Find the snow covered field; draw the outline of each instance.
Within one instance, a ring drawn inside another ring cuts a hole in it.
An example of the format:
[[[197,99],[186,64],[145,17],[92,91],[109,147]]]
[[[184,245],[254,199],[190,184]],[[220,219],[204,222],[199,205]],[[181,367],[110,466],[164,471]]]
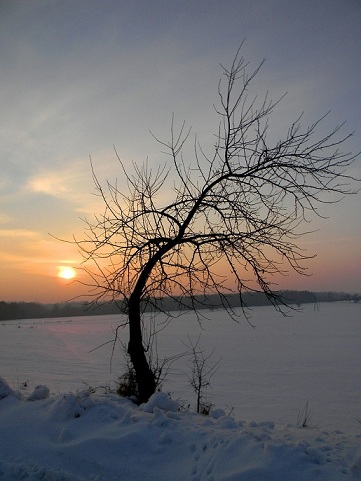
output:
[[[0,449],[0,480],[93,480],[102,481],[123,480],[242,481],[325,480],[332,481],[361,479],[361,409],[360,347],[361,343],[361,305],[345,303],[321,304],[318,311],[310,304],[290,318],[284,318],[267,306],[254,308],[252,322],[257,328],[253,329],[244,321],[238,324],[225,319],[222,311],[208,312],[201,331],[191,312],[175,320],[158,335],[159,357],[184,352],[188,334],[195,341],[201,332],[200,344],[207,355],[216,347],[212,360],[222,359],[207,394],[214,407],[212,416],[198,416],[191,412],[196,399],[188,385],[189,361],[184,357],[172,365],[164,390],[172,393],[173,402],[160,393],[146,405],[139,408],[128,401],[98,390],[91,394],[87,387],[103,386],[117,378],[122,360],[121,349],[117,346],[110,373],[110,344],[89,353],[94,348],[113,338],[114,329],[121,320],[115,316],[14,321],[0,323],[0,375],[8,380],[0,383]],[[303,410],[307,401],[311,415],[308,429],[296,427],[298,412]],[[49,386],[51,393],[49,398],[45,388],[36,389],[34,402],[25,401],[39,384]],[[179,400],[184,408],[178,412]]]

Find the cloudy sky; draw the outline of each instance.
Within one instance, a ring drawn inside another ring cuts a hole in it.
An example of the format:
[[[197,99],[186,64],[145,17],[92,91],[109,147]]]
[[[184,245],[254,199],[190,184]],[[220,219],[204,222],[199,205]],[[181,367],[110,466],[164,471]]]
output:
[[[58,276],[60,266],[79,266],[80,259],[75,247],[56,240],[48,234],[67,239],[84,231],[84,225],[80,219],[102,210],[94,192],[89,161],[91,155],[98,178],[123,181],[113,151],[113,144],[126,166],[148,159],[152,166],[165,161],[149,130],[161,138],[167,138],[172,112],[179,122],[186,121],[203,145],[210,146],[219,122],[212,106],[217,100],[217,85],[221,74],[220,63],[228,65],[239,45],[244,38],[243,54],[253,67],[266,58],[265,64],[255,82],[255,90],[262,96],[267,90],[274,99],[288,92],[273,121],[280,131],[304,112],[304,122],[309,123],[331,110],[324,127],[329,129],[346,120],[345,132],[357,132],[345,148],[354,152],[361,150],[361,68],[360,55],[361,33],[361,0],[194,0],[0,0],[0,300],[29,300],[50,302],[68,299],[82,291]],[[300,244],[318,257],[308,264],[311,277],[290,276],[280,287],[314,290],[341,290],[361,293],[361,219],[360,196],[350,196],[341,203],[326,207],[321,211],[328,219],[315,219],[311,226],[316,231]],[[361,159],[357,159],[350,173],[361,178]]]

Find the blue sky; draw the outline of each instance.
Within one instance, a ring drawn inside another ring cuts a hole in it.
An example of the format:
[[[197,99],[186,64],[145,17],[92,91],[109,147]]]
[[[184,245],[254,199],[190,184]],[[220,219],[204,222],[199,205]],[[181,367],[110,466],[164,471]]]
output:
[[[102,209],[94,194],[89,159],[90,154],[99,178],[112,180],[121,175],[113,151],[113,144],[126,165],[149,159],[151,166],[164,162],[161,150],[150,134],[150,130],[159,137],[167,139],[172,112],[180,124],[184,119],[206,149],[210,147],[219,122],[212,106],[217,100],[217,85],[221,74],[220,63],[228,65],[244,38],[243,54],[255,68],[264,58],[266,62],[255,82],[255,92],[261,96],[268,91],[273,100],[288,92],[271,124],[276,136],[304,111],[304,124],[310,123],[331,110],[325,122],[325,131],[346,120],[345,132],[357,131],[346,148],[354,152],[361,150],[361,66],[359,48],[361,37],[361,2],[357,0],[327,0],[290,2],[285,0],[165,1],[1,0],[0,5],[0,263],[0,299],[52,301],[66,299],[79,292],[75,286],[68,286],[56,276],[60,265],[79,265],[77,249],[52,239],[48,233],[64,238],[81,234],[84,227],[80,219]],[[311,229],[319,230],[302,241],[302,246],[319,256],[309,264],[311,278],[290,278],[288,284],[280,287],[361,292],[361,213],[359,196],[353,196],[334,206],[327,206],[320,212],[331,218],[312,222]],[[351,173],[361,178],[361,158],[352,167]]]

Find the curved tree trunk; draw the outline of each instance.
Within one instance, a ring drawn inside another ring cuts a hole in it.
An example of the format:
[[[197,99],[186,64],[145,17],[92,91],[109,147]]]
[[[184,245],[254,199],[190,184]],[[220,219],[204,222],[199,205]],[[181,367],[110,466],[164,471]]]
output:
[[[135,299],[132,295],[129,304],[129,337],[128,352],[130,359],[135,371],[138,390],[138,400],[139,404],[147,402],[150,397],[156,390],[156,385],[155,376],[150,367],[146,357],[143,344],[141,324],[140,305],[140,300],[137,296]]]
[[[158,250],[156,254],[151,257],[140,274],[137,282],[129,299],[128,305],[129,313],[129,334],[128,353],[135,372],[139,398],[138,399],[139,404],[147,402],[150,397],[156,390],[157,386],[155,378],[155,374],[152,370],[146,357],[143,342],[141,319],[141,304],[142,294],[150,274],[159,259],[175,245],[176,241],[172,240]]]

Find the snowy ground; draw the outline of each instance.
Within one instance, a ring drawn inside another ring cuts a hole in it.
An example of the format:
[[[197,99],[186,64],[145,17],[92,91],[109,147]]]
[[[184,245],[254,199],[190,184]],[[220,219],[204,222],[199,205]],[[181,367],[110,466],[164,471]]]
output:
[[[177,403],[170,400],[165,393],[158,393],[145,405],[138,408],[129,401],[110,394],[92,395],[87,392],[76,394],[63,394],[33,401],[18,400],[12,393],[0,401],[0,480],[99,481],[178,481],[279,481],[283,480],[302,481],[318,480],[333,481],[361,479],[361,436],[349,436],[343,433],[292,427],[275,428],[273,422],[249,423],[235,420],[216,409],[210,417],[187,412],[179,412]],[[47,391],[40,387],[38,398]],[[3,384],[3,395],[7,387]]]
[[[201,340],[206,351],[216,346],[215,360],[222,356],[220,368],[212,381],[214,385],[209,395],[215,406],[210,416],[197,415],[174,399],[192,400],[186,385],[185,364],[172,368],[173,382],[166,386],[172,393],[173,401],[164,393],[158,394],[146,405],[139,407],[112,394],[84,389],[83,381],[95,386],[99,379],[109,379],[109,348],[89,353],[90,349],[108,339],[115,319],[109,320],[105,330],[104,319],[6,322],[0,325],[0,346],[1,374],[8,379],[0,381],[0,481],[18,480],[79,481],[146,480],[171,481],[302,481],[319,480],[336,481],[361,479],[361,442],[360,369],[360,306],[348,304],[329,304],[316,311],[309,305],[303,314],[286,320],[278,318],[267,308],[255,308],[255,330],[247,326],[215,322],[221,313],[210,313]],[[179,352],[188,332],[195,336],[193,319],[185,317],[160,333],[159,350],[162,355]],[[305,399],[309,402],[312,417],[307,428],[296,427],[297,412],[303,408]],[[226,414],[227,405],[235,407],[232,416]],[[170,348],[171,337],[181,343]],[[44,385],[34,391],[36,383]]]

